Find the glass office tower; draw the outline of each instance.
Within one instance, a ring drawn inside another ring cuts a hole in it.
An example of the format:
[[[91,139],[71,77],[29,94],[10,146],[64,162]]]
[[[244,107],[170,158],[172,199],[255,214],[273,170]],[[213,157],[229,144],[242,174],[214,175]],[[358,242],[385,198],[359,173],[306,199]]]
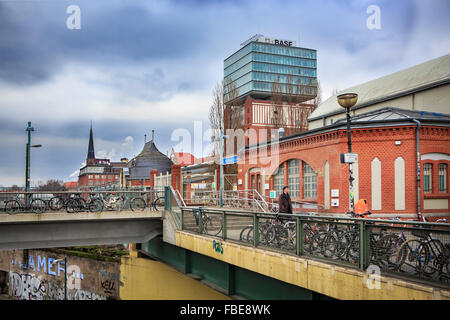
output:
[[[232,96],[232,100],[236,99],[242,101],[248,95],[256,99],[268,99],[274,91],[273,84],[278,84],[276,91],[283,95],[296,95],[298,102],[310,100],[316,96],[317,92],[317,63],[316,50],[296,47],[291,45],[294,42],[281,41],[265,38],[261,36],[260,38],[253,38],[243,44],[239,50],[224,60],[225,100],[230,100],[227,94],[231,90],[235,90]]]

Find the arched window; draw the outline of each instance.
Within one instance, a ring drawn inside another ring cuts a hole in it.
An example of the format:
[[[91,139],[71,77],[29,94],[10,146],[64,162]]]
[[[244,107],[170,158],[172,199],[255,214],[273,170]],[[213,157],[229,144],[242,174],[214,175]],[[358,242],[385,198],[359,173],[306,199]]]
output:
[[[288,184],[290,196],[294,198],[298,198],[299,196],[299,160],[290,160],[288,163]]]
[[[425,163],[424,166],[424,193],[432,193],[432,169],[433,165],[430,163]]]
[[[447,193],[447,164],[445,164],[441,163],[440,165],[439,163],[439,192],[442,193]]]
[[[284,165],[282,164],[277,170],[277,172],[273,175],[274,179],[274,190],[280,195],[284,186]]]
[[[317,195],[317,176],[314,170],[305,162],[303,162],[303,198],[306,199],[316,199]]]

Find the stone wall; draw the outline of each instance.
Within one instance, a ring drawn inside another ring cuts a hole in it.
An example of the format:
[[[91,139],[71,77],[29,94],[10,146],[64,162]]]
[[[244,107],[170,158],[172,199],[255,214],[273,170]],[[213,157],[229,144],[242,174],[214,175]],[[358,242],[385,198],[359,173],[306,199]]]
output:
[[[64,254],[46,250],[28,250],[28,258],[26,250],[11,250],[7,251],[0,251],[0,271],[7,272],[9,296],[13,299],[38,300],[61,300],[65,299],[64,261],[55,263],[57,259],[64,259]],[[120,299],[120,262],[106,262],[67,254],[67,300],[95,300]]]

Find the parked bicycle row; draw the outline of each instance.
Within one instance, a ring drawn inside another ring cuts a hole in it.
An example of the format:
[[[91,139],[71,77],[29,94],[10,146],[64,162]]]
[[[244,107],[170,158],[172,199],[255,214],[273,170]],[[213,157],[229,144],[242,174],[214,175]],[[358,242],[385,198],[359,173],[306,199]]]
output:
[[[448,224],[442,224],[442,227],[434,225],[431,229],[427,229],[428,225],[402,221],[395,219],[390,221],[373,219],[369,219],[365,222],[364,241],[363,246],[367,252],[368,264],[377,265],[381,270],[403,274],[420,278],[430,278],[443,282],[450,282],[450,229]],[[303,239],[300,243],[304,255],[345,263],[359,267],[361,256],[361,224],[355,221],[343,219],[334,219],[312,216],[309,218],[302,217],[302,227]],[[213,236],[223,237],[223,230],[226,229],[226,239],[237,240],[254,245],[254,228],[252,216],[246,215],[239,216],[234,212],[227,215],[226,226],[223,225],[223,213],[212,210],[191,210],[184,212],[184,230],[200,231],[199,222],[200,215],[202,222],[202,233]],[[293,253],[297,251],[297,223],[295,219],[276,214],[272,217],[266,214],[258,218],[258,246],[266,247]],[[189,222],[193,214],[196,222]],[[436,222],[446,222],[444,219]]]
[[[142,211],[148,208],[152,210],[164,210],[164,194],[161,192],[103,192],[99,193],[87,192],[80,192],[77,193],[39,194],[17,193],[3,198],[0,202],[0,207],[5,212],[9,214],[28,212],[39,214],[46,212],[66,211],[67,213],[94,212],[98,213],[104,211]]]
[[[370,263],[379,266],[382,270],[413,275],[420,277],[434,278],[441,281],[449,282],[450,276],[450,234],[442,233],[438,230],[432,230],[412,228],[400,228],[377,222],[373,222],[373,227],[369,227],[368,237],[369,245],[369,255]],[[338,222],[303,223],[303,251],[307,255],[346,262],[358,266],[360,258],[360,228],[358,224]],[[290,251],[294,251],[296,247],[296,222],[291,220],[277,218],[264,221],[259,224],[259,245]],[[254,230],[253,224],[241,229],[239,240],[244,242],[253,243]],[[444,219],[438,222],[446,222]]]

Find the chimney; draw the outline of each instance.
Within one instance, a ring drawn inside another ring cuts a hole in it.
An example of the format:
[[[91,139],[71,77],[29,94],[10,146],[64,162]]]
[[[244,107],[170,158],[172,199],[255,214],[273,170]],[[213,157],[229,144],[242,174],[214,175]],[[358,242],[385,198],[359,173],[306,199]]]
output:
[[[154,131],[156,130],[152,130],[152,141],[154,144]]]
[[[147,141],[146,140],[147,135],[145,133],[144,136],[144,143],[145,145]]]

